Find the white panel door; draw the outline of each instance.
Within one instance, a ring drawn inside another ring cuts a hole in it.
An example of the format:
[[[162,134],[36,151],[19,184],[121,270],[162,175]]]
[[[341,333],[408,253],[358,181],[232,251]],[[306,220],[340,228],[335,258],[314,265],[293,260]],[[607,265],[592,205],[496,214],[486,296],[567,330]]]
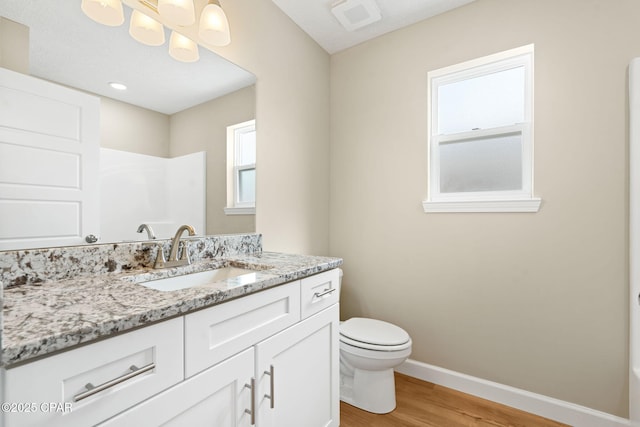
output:
[[[338,303],[330,307],[256,345],[256,378],[258,383],[256,396],[257,416],[257,425],[264,427],[337,427],[339,423],[339,343],[338,332],[339,324]]]
[[[89,233],[99,237],[99,98],[26,75],[0,68],[0,250],[82,244]]]

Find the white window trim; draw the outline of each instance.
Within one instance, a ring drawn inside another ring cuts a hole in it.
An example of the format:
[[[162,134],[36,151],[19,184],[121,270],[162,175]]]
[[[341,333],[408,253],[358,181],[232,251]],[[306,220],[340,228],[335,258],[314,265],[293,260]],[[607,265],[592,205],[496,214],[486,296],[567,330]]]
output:
[[[517,199],[470,201],[423,201],[423,208],[425,213],[451,213],[472,212],[479,213],[502,212],[538,212],[541,202],[541,198],[531,198],[529,199]]]
[[[238,186],[237,178],[239,170],[256,168],[256,164],[239,166],[235,166],[235,159],[237,155],[236,150],[236,131],[243,128],[252,127],[255,129],[255,119],[233,125],[227,127],[227,206],[223,209],[226,215],[255,215],[255,203],[241,203],[237,202]]]
[[[225,206],[224,211],[226,215],[254,215],[255,213],[255,206],[253,207],[226,207]]]
[[[528,45],[432,71],[428,73],[428,115],[429,119],[428,152],[428,198],[422,202],[425,213],[444,212],[538,212],[542,200],[533,196],[533,96],[534,44]],[[525,123],[521,123],[497,128],[476,130],[449,135],[438,135],[432,134],[437,127],[437,109],[432,94],[436,86],[486,74],[488,70],[497,71],[509,69],[524,64],[526,72],[532,74],[525,77]],[[440,164],[438,144],[442,142],[481,138],[487,136],[503,135],[521,133],[523,137],[522,165],[523,169],[522,190],[514,191],[439,193]]]

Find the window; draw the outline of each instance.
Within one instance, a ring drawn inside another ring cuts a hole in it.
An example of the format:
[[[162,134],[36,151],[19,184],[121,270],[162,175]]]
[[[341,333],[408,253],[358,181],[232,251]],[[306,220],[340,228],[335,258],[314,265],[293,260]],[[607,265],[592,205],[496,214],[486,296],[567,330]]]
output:
[[[227,206],[225,210],[225,214],[255,214],[256,176],[256,142],[255,119],[227,127]]]
[[[438,70],[428,72],[429,94],[429,198],[423,202],[425,212],[534,212],[539,209],[540,199],[533,197],[533,44]]]

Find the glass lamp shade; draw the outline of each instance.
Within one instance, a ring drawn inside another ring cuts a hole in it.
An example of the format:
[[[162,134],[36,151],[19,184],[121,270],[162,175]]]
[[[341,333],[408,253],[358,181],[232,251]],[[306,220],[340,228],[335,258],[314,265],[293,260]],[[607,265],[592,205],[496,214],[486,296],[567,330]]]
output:
[[[187,26],[192,25],[195,21],[195,13],[193,0],[158,0],[158,12],[167,23],[179,26]]]
[[[129,33],[133,38],[141,43],[151,46],[159,46],[165,43],[164,27],[159,22],[154,19],[149,17],[138,10],[134,10],[131,16],[129,31]]]
[[[81,10],[91,19],[99,23],[110,26],[120,26],[124,21],[123,7],[120,0],[82,0],[81,5]]]
[[[222,8],[216,4],[208,4],[203,10],[201,15],[199,27],[199,37],[207,43],[217,46],[227,46],[230,42],[230,36],[228,20]]]
[[[196,62],[199,58],[198,45],[192,40],[173,30],[170,39],[169,54],[176,60],[184,62]]]

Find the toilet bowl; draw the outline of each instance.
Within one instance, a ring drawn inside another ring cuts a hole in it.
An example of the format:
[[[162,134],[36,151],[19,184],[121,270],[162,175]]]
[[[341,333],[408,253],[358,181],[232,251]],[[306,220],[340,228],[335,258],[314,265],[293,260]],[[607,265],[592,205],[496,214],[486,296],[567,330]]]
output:
[[[378,320],[366,318],[352,318],[340,324],[340,399],[349,404],[369,412],[381,414],[390,412],[396,407],[394,369],[406,360],[410,355],[412,342],[406,331],[393,324]]]

